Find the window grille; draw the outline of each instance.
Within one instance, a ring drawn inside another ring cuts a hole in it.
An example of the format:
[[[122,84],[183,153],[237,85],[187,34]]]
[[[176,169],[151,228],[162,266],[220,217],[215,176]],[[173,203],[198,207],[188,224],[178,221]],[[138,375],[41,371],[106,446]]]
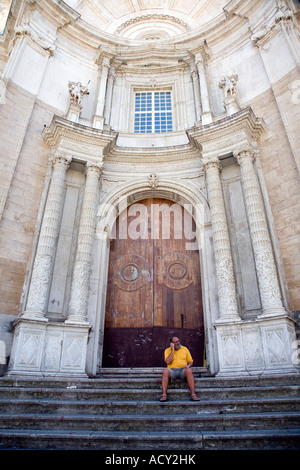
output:
[[[134,129],[134,133],[163,133],[173,131],[172,114],[171,91],[147,91],[145,92],[135,92],[135,106]]]

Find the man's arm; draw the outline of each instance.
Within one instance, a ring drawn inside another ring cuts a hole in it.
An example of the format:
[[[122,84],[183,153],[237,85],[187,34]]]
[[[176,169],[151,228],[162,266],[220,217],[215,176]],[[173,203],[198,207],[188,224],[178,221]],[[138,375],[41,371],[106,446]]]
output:
[[[187,348],[187,358],[186,356],[187,366],[186,364],[185,368],[191,368],[193,365],[193,360],[189,350]]]
[[[175,346],[174,343],[171,343],[171,352],[167,358],[165,358],[165,361],[167,365],[170,365],[173,361],[174,354],[174,350]]]
[[[191,368],[193,365],[193,361],[189,362],[185,367],[186,368]]]

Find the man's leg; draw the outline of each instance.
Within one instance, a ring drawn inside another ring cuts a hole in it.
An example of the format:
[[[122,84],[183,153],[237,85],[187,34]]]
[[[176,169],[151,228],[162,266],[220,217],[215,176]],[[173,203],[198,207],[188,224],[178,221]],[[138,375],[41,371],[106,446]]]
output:
[[[184,376],[186,379],[190,389],[192,401],[199,401],[199,398],[196,396],[195,391],[195,385],[193,373],[191,369],[189,368],[185,368],[184,375]]]
[[[161,401],[166,401],[167,399],[167,390],[169,382],[169,380],[171,376],[170,372],[168,369],[164,369],[163,371],[162,378],[162,396],[160,400]]]

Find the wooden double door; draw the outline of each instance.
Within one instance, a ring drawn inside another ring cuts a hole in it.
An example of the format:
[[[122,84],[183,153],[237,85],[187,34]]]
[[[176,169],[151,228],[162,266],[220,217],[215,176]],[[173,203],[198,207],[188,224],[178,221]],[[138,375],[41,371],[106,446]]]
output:
[[[195,366],[202,366],[204,358],[204,333],[199,254],[195,240],[195,223],[183,207],[165,199],[151,198],[134,204],[123,211],[117,219],[110,251],[105,324],[102,367],[161,367],[165,365],[163,355],[165,348],[169,347],[169,339],[173,336],[178,336],[182,344],[189,348],[193,357]]]

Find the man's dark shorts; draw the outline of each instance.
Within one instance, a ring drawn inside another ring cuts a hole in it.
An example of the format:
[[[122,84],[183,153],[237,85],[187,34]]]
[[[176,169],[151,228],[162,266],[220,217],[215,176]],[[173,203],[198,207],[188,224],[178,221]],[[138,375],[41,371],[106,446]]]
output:
[[[167,370],[169,370],[171,375],[171,382],[175,381],[177,379],[185,380],[184,374],[185,370],[184,368],[171,368]]]

